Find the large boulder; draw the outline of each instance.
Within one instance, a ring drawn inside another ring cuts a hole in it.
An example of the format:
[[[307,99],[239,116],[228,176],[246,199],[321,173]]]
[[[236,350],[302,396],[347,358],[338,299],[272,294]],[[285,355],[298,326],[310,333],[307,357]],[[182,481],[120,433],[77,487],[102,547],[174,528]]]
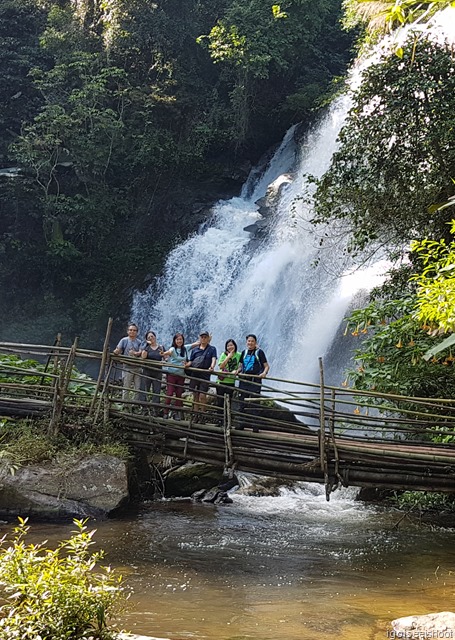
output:
[[[129,497],[127,467],[125,461],[113,456],[99,454],[80,458],[67,458],[43,464],[21,467],[15,470],[5,460],[0,467],[0,517],[21,516],[31,516],[40,518],[85,517],[95,517],[106,516],[125,504]]]
[[[173,470],[166,476],[165,485],[165,493],[166,497],[188,497],[198,491],[211,489],[222,480],[223,473],[221,468],[202,463],[188,463]]]
[[[395,635],[392,637],[401,638],[414,639],[431,638],[455,638],[455,613],[449,612],[440,612],[438,613],[432,613],[424,615],[416,615],[400,618],[392,621],[393,631]]]

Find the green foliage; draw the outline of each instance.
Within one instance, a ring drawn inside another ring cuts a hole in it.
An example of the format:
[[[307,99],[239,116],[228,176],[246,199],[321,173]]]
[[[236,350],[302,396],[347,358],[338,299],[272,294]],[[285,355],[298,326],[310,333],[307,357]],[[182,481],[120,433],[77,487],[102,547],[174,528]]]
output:
[[[442,358],[433,358],[429,363],[423,359],[423,355],[437,340],[413,315],[415,297],[411,296],[400,300],[376,300],[364,309],[354,311],[348,319],[347,329],[352,335],[362,337],[361,345],[355,354],[356,368],[348,372],[349,382],[354,388],[409,396],[442,398],[451,397],[455,379],[454,357],[451,352]]]
[[[443,239],[439,241],[425,239],[413,243],[411,248],[417,255],[422,264],[422,271],[414,277],[417,287],[417,301],[415,314],[417,319],[421,322],[429,325],[439,333],[451,332],[455,331],[455,240],[448,243]],[[452,220],[451,233],[455,234],[455,221]]]
[[[133,289],[160,272],[167,250],[180,238],[194,230],[195,221],[189,214],[193,203],[212,201],[239,188],[230,177],[233,164],[256,160],[296,120],[308,123],[334,78],[345,71],[351,39],[340,32],[340,0],[319,0],[311,5],[301,0],[289,0],[283,6],[264,0],[245,3],[238,0],[171,0],[163,4],[146,0],[117,0],[113,3],[40,1],[5,1],[0,8],[4,83],[0,82],[0,139],[6,141],[0,163],[19,165],[20,179],[0,178],[0,293],[4,302],[0,311],[1,331],[11,331],[5,309],[19,319],[19,334],[30,336],[32,318],[41,337],[60,331],[97,340],[107,317],[128,304]],[[203,38],[209,49],[196,42],[202,34],[212,34]],[[219,39],[219,45],[210,45],[211,37]]]
[[[411,491],[406,491],[395,495],[394,499],[399,508],[411,511],[423,512],[424,511],[451,512],[455,511],[455,504],[454,497],[451,495],[433,492]]]
[[[90,640],[113,640],[116,633],[108,628],[108,619],[118,612],[118,606],[122,599],[121,577],[114,574],[109,567],[98,565],[103,558],[103,552],[92,552],[90,548],[94,543],[92,539],[95,531],[88,531],[85,521],[74,520],[76,529],[70,538],[60,543],[55,550],[45,548],[43,544],[27,544],[25,539],[30,530],[25,521],[19,517],[19,525],[15,527],[12,541],[3,538],[0,550],[0,585],[6,598],[0,609],[0,640]]]
[[[29,385],[29,384],[50,385],[57,372],[52,378],[49,374],[49,367],[31,359],[24,360],[14,354],[0,354],[0,382],[17,382]],[[71,373],[71,379],[68,386],[68,391],[76,395],[88,397],[93,396],[95,388],[95,382],[89,375],[79,372],[74,366]]]
[[[6,460],[16,468],[33,464],[40,464],[44,462],[53,460],[57,455],[59,448],[56,440],[51,440],[46,436],[47,429],[47,425],[43,428],[26,421],[10,421],[3,425],[0,432],[0,446],[1,458]]]
[[[417,21],[424,22],[446,7],[454,5],[453,0],[434,0],[430,2],[423,3],[418,0],[345,0],[344,4],[345,14],[345,27],[350,28],[354,25],[360,23],[365,25],[369,33],[376,37],[383,35],[387,31],[392,31],[404,25]]]
[[[433,203],[447,200],[454,190],[451,178],[455,173],[455,152],[452,135],[455,106],[455,72],[451,48],[420,37],[416,42],[411,34],[404,45],[402,59],[388,53],[366,71],[360,89],[354,94],[354,104],[347,122],[340,135],[341,144],[328,171],[319,183],[316,199],[316,221],[336,219],[345,221],[354,233],[352,249],[362,249],[372,244],[385,246],[388,251],[404,247],[407,241],[424,237],[443,238],[448,236],[446,211],[429,214],[428,210]]]
[[[0,422],[0,457],[8,462],[16,468],[51,461],[77,458],[91,455],[102,454],[115,456],[126,460],[129,456],[129,450],[127,445],[121,441],[118,428],[111,424],[95,424],[71,418],[66,420],[57,435],[52,436],[48,434],[48,420],[8,420]]]

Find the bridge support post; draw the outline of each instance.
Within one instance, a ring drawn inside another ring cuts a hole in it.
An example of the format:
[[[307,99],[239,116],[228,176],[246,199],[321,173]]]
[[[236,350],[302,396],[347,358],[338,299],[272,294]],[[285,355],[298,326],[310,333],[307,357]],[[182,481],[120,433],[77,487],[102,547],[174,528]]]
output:
[[[66,362],[62,367],[60,376],[55,387],[53,409],[49,426],[49,431],[51,435],[56,435],[58,431],[58,427],[64,404],[65,395],[67,391],[71,378],[71,375],[79,339],[76,337],[68,355]]]
[[[109,357],[109,343],[112,327],[113,322],[113,318],[111,316],[108,321],[101,359],[100,367],[97,380],[94,394],[90,405],[89,412],[89,416],[91,416],[93,412],[99,391],[102,383],[103,377],[105,374],[105,370]],[[99,409],[98,407],[97,413],[99,413]]]
[[[326,497],[327,502],[330,499],[331,487],[328,474],[328,465],[326,445],[325,420],[325,396],[324,379],[323,362],[321,357],[319,357],[320,388],[320,400],[319,419],[320,423],[319,438],[320,463],[321,469],[324,474],[324,478]]]
[[[230,398],[228,394],[224,394],[223,417],[223,424],[225,447],[225,471],[229,473],[229,477],[233,476],[234,455],[231,436],[232,418]]]

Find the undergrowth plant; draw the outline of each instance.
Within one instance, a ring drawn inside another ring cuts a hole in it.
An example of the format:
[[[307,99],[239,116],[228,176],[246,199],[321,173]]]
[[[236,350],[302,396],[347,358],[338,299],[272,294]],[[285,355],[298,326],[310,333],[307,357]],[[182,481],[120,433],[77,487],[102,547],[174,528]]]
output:
[[[74,520],[76,528],[69,539],[61,542],[55,550],[45,548],[43,544],[27,544],[25,540],[29,530],[26,520],[19,518],[19,523],[14,529],[14,535],[11,541],[4,537],[0,543],[0,588],[3,601],[0,607],[0,640],[114,640],[118,634],[110,625],[110,620],[119,609],[119,605],[126,600],[121,576],[114,574],[109,567],[99,565],[104,552],[91,552],[90,548],[94,543],[92,539],[95,531],[87,531],[86,521]]]

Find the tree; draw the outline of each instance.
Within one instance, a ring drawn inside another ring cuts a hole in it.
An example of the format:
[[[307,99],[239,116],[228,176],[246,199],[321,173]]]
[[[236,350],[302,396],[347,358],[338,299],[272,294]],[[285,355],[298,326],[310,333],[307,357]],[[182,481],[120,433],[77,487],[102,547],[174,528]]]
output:
[[[362,339],[361,345],[355,352],[356,367],[347,372],[349,384],[358,390],[371,390],[414,397],[434,397],[438,398],[451,397],[455,379],[454,356],[450,351],[440,358],[433,357],[428,363],[422,357],[438,340],[432,333],[429,326],[422,323],[414,314],[416,296],[412,294],[400,299],[390,299],[380,298],[371,302],[366,308],[354,311],[349,318],[346,331]]]
[[[428,210],[431,205],[445,201],[454,194],[455,154],[453,135],[455,104],[455,71],[450,47],[425,37],[415,40],[411,35],[404,44],[402,58],[387,53],[365,72],[361,86],[354,96],[354,105],[340,136],[340,146],[328,171],[319,182],[316,197],[316,221],[335,219],[344,220],[353,230],[353,248],[363,249],[373,242],[382,244],[389,250],[402,249],[411,239],[448,237],[448,211],[434,209],[429,216]]]
[[[447,7],[454,5],[453,0],[433,0],[429,2],[421,2],[417,0],[346,0],[345,5],[345,23],[349,26],[359,23],[364,24],[368,32],[375,37],[381,37],[385,32],[397,30],[403,25],[415,22],[424,22]]]

